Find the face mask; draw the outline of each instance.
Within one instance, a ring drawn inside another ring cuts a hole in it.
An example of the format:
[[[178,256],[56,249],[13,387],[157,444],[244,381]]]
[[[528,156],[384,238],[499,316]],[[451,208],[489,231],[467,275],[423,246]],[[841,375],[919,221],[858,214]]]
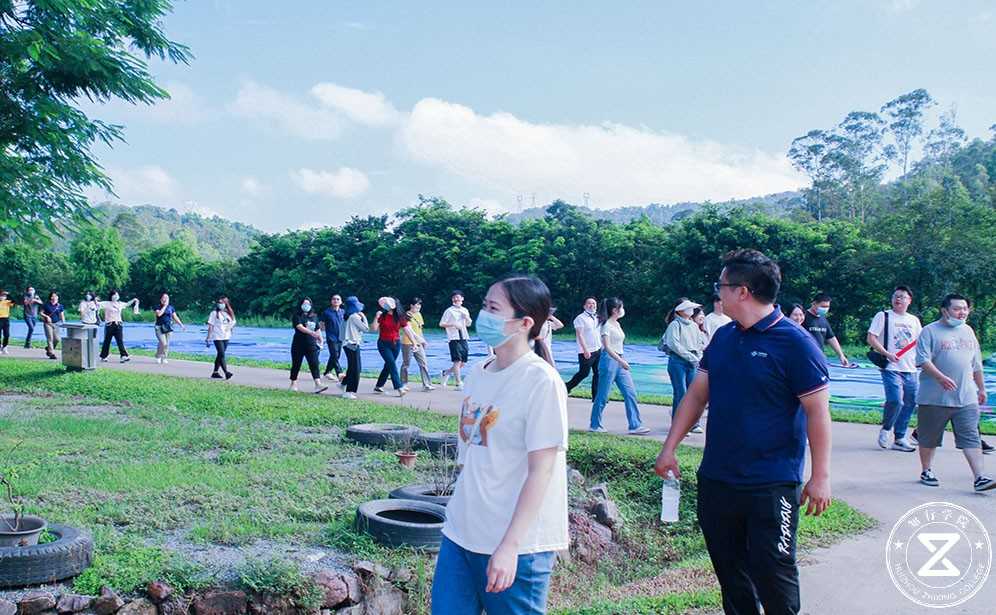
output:
[[[625,308],[620,308],[618,311],[618,318],[621,318],[625,316]]]
[[[310,312],[313,306],[309,303],[302,303],[301,308],[303,312]]]
[[[691,323],[691,319],[688,318],[684,316],[683,316],[678,315],[678,319],[681,323],[686,324],[686,325]]]
[[[93,301],[94,298],[92,294],[87,294],[85,298],[86,298],[87,301]]]
[[[217,303],[216,307],[218,311],[221,311],[225,309],[225,305],[226,304],[218,302],[220,303]]]
[[[487,311],[483,310],[479,313],[476,325],[476,330],[482,341],[493,348],[497,348],[505,343],[515,335],[505,335],[504,330],[505,323],[515,319],[505,320]]]
[[[119,295],[117,294],[115,294],[111,296],[111,300],[114,301],[118,301],[119,299]]]
[[[588,315],[593,316],[597,315],[596,314],[596,309],[585,309],[585,311]]]
[[[946,321],[948,325],[953,328],[960,326],[966,323],[966,319],[957,319],[949,316]]]
[[[829,308],[823,307],[817,307],[816,312],[817,316],[822,317],[826,316],[829,312]]]

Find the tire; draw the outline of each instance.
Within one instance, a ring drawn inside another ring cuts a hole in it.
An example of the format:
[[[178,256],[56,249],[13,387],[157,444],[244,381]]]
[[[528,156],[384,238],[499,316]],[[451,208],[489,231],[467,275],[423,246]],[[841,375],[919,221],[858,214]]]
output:
[[[93,543],[91,538],[72,527],[49,523],[48,531],[60,537],[55,542],[25,547],[0,547],[0,587],[9,588],[55,582],[77,576],[91,564],[93,553]]]
[[[457,458],[457,441],[458,437],[456,433],[442,432],[424,432],[419,434],[417,441],[418,448],[428,450],[433,457],[438,457],[445,451],[446,456],[451,459]]]
[[[402,499],[413,500],[432,503],[445,507],[448,503],[452,495],[439,496],[433,494],[436,486],[428,484],[414,484],[400,487],[390,492],[389,497],[392,499]]]
[[[442,529],[445,518],[445,508],[439,505],[421,501],[401,499],[370,500],[357,508],[356,523],[358,529],[371,535],[376,541],[388,546],[407,546],[432,551],[438,551],[442,538]],[[431,523],[416,523],[385,517],[383,513],[402,513],[409,512],[435,518]]]
[[[421,431],[416,427],[404,425],[371,423],[349,426],[346,431],[346,437],[358,443],[375,446],[392,446],[398,441],[407,439],[415,443]]]

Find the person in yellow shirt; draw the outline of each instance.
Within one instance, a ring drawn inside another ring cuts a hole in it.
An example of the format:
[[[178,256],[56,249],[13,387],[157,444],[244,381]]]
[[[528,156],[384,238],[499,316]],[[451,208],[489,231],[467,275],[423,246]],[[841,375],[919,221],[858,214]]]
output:
[[[10,310],[16,304],[9,299],[8,292],[0,288],[0,353],[4,354],[8,354],[7,347],[9,343],[10,333]]]
[[[414,339],[407,329],[402,331],[401,347],[403,361],[401,371],[402,382],[407,386],[408,380],[409,367],[413,357],[418,365],[424,392],[434,390],[428,369],[425,348],[427,343],[423,335],[424,320],[421,314],[422,300],[415,296],[408,303],[406,315],[411,332],[415,334]]]

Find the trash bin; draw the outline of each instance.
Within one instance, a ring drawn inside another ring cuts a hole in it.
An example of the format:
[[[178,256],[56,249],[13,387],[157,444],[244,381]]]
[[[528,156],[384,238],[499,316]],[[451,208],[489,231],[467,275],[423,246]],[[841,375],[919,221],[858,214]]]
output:
[[[61,324],[66,330],[66,335],[62,340],[62,361],[65,366],[71,369],[84,370],[91,370],[96,368],[98,354],[97,347],[97,325],[69,323]]]

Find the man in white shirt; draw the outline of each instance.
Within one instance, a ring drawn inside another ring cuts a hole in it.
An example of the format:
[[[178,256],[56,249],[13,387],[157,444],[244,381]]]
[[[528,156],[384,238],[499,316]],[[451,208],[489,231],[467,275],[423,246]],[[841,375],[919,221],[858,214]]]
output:
[[[707,339],[706,344],[708,344],[716,330],[732,321],[732,319],[724,313],[722,302],[717,294],[713,294],[712,300],[713,308],[712,312],[705,317],[704,327],[706,332]]]
[[[592,376],[591,389],[593,400],[597,391],[599,375],[599,363],[602,346],[599,331],[599,325],[597,315],[597,300],[593,297],[587,297],[584,302],[582,313],[576,316],[573,322],[576,334],[579,368],[577,373],[567,382],[566,386],[568,393],[585,379],[591,371]]]
[[[894,440],[891,449],[911,453],[916,449],[906,435],[908,424],[916,407],[919,382],[914,347],[922,329],[922,325],[917,317],[907,312],[912,300],[912,292],[907,286],[896,286],[891,298],[892,310],[879,312],[875,315],[868,330],[867,341],[873,350],[886,357],[888,362],[885,368],[880,370],[886,399],[883,412],[883,421],[878,440],[880,448],[889,448],[889,434],[894,431]]]
[[[469,349],[468,342],[468,328],[473,322],[469,312],[463,305],[464,298],[462,291],[456,290],[450,295],[452,304],[443,314],[439,324],[446,331],[452,364],[451,368],[441,371],[441,382],[444,389],[448,384],[450,376],[454,377],[456,390],[462,390],[461,368],[468,360]]]

